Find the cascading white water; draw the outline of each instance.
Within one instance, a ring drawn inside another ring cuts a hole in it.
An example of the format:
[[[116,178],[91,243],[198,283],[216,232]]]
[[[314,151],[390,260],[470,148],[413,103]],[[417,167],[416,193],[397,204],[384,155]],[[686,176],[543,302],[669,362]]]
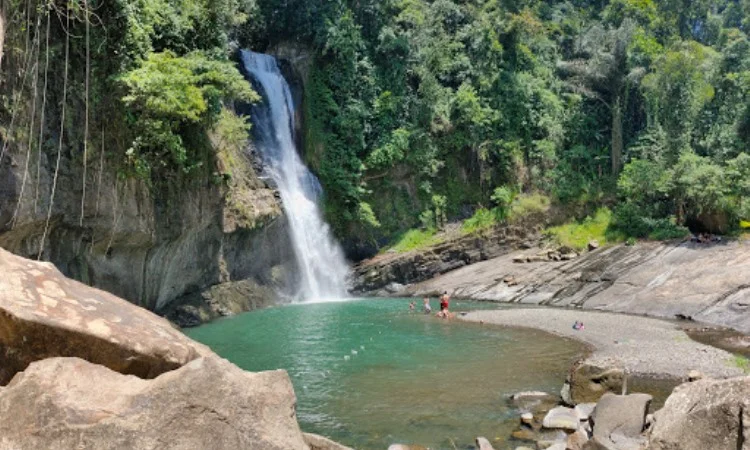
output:
[[[342,251],[322,217],[318,204],[321,188],[319,182],[303,163],[297,152],[293,136],[294,106],[289,86],[280,71],[276,60],[273,56],[242,50],[241,55],[245,70],[253,79],[255,88],[263,96],[263,103],[253,108],[253,124],[256,143],[263,157],[268,173],[277,185],[290,227],[290,236],[300,272],[301,284],[298,298],[309,300],[332,300],[346,296],[345,280],[348,273],[348,267]]]

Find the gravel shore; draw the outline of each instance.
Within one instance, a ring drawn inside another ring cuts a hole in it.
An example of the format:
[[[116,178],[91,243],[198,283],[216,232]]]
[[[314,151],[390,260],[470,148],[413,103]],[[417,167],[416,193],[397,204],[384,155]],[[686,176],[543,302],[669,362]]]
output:
[[[658,319],[603,312],[546,308],[520,308],[471,312],[461,318],[465,320],[505,326],[528,327],[579,340],[590,345],[594,350],[587,360],[593,364],[612,365],[619,366],[630,375],[661,378],[685,378],[690,370],[697,370],[708,376],[720,378],[743,375],[742,370],[734,364],[734,356],[723,350],[693,341],[673,323]],[[571,327],[576,320],[584,322],[585,330],[575,330]]]

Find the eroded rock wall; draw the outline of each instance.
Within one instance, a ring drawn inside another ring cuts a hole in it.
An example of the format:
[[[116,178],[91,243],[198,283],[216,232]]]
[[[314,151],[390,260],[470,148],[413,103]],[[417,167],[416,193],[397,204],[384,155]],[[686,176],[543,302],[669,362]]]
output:
[[[51,261],[66,275],[111,292],[152,310],[163,309],[176,299],[226,281],[255,277],[260,283],[273,278],[273,268],[293,262],[287,243],[285,224],[279,204],[271,189],[261,184],[247,191],[244,200],[255,207],[243,213],[251,217],[237,218],[241,213],[227,208],[225,188],[209,181],[188,182],[182,190],[156,192],[137,180],[119,180],[114,172],[103,168],[101,183],[97,177],[89,177],[83,220],[80,219],[82,189],[80,168],[70,161],[62,162],[45,245],[40,245],[45,227],[54,168],[45,160],[40,167],[39,190],[37,195],[35,174],[27,173],[25,178],[27,152],[11,148],[0,166],[0,190],[4,194],[0,203],[0,246],[25,257]]]

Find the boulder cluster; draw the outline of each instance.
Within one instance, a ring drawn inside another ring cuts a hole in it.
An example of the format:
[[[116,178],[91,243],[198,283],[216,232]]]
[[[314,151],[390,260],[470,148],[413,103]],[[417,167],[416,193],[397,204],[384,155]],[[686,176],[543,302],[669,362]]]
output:
[[[66,278],[51,264],[31,261],[0,249],[0,339],[0,450],[35,449],[200,449],[343,450],[347,448],[322,437],[303,433],[296,420],[296,398],[288,374],[281,370],[257,373],[244,371],[185,336],[164,319],[115,296]]]
[[[513,395],[509,400],[521,412],[519,426],[511,438],[520,443],[516,450],[546,449],[555,450],[750,450],[750,376],[721,380],[705,379],[691,373],[689,381],[677,387],[667,399],[663,407],[653,414],[649,413],[653,396],[641,393],[622,395],[606,392],[595,402],[580,403],[573,406],[560,404],[562,399],[544,392],[524,392]]]

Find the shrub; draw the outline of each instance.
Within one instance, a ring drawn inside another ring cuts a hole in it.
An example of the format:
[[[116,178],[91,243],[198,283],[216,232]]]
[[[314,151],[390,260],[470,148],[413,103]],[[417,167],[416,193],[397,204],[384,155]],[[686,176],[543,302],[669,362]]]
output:
[[[548,229],[545,233],[554,239],[558,244],[580,250],[584,249],[591,240],[596,240],[601,244],[621,240],[622,236],[608,231],[612,220],[612,212],[607,208],[599,208],[593,217],[586,217],[583,221],[570,223]]]
[[[401,235],[396,244],[389,249],[400,253],[406,252],[435,245],[442,242],[442,238],[436,236],[436,230],[433,228],[424,230],[414,229],[408,231]]]
[[[462,233],[469,234],[474,233],[491,227],[498,223],[498,214],[492,210],[489,210],[485,208],[481,208],[476,211],[472,217],[463,222],[461,229]]]
[[[180,57],[168,51],[161,53],[152,53],[139,67],[120,76],[118,80],[127,94],[121,99],[129,111],[129,120],[134,136],[131,146],[127,151],[128,160],[136,175],[146,179],[156,179],[154,171],[158,171],[161,176],[177,172],[189,172],[205,162],[200,155],[200,138],[196,139],[196,130],[208,131],[220,120],[223,102],[235,99],[253,101],[259,98],[231,62],[212,60],[204,52],[196,52]]]
[[[531,194],[521,195],[516,198],[511,206],[509,214],[509,218],[512,222],[519,221],[527,217],[546,214],[549,211],[551,202],[549,198],[545,195],[537,193]]]
[[[499,221],[505,220],[508,216],[510,211],[510,207],[514,199],[515,195],[513,190],[506,186],[502,186],[495,189],[491,198],[496,206],[493,211]]]

